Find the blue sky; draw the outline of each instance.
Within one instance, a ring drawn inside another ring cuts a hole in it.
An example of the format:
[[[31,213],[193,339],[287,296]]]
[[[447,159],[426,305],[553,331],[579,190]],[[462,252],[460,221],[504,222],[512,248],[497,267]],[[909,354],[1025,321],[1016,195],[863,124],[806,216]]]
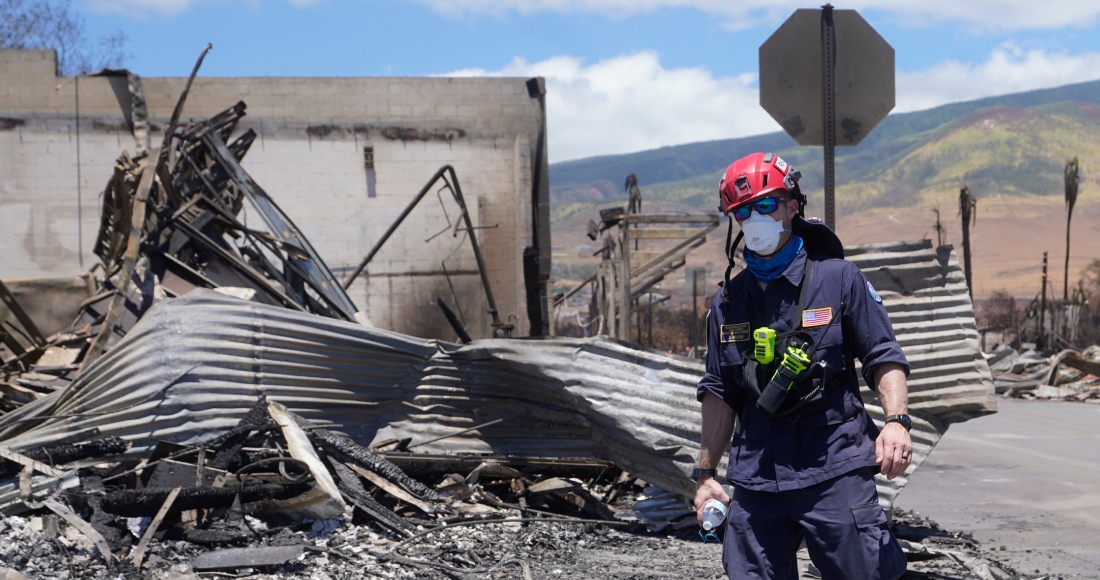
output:
[[[780,0],[76,0],[93,38],[121,28],[129,38],[127,67],[144,76],[181,76],[187,74],[203,44],[214,44],[201,74],[223,76],[302,76],[541,75],[547,77],[552,161],[646,149],[665,145],[770,132],[779,128],[759,107],[756,83],[758,46],[797,8],[817,5]],[[1035,2],[980,0],[857,0],[837,8],[856,8],[896,50],[897,111],[917,110],[954,101],[1100,79],[1100,2],[1049,0],[1037,8]]]

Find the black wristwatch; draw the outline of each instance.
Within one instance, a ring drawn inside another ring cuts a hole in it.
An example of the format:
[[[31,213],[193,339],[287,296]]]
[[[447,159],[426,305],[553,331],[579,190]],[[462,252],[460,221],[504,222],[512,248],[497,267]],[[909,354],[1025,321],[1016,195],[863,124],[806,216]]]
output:
[[[906,430],[906,431],[910,431],[912,427],[912,422],[910,416],[906,414],[896,414],[885,417],[885,423],[896,422],[900,423]]]
[[[716,477],[717,469],[703,469],[697,465],[694,466],[692,471],[691,478],[692,479],[697,482],[701,479],[706,478],[712,478]]]

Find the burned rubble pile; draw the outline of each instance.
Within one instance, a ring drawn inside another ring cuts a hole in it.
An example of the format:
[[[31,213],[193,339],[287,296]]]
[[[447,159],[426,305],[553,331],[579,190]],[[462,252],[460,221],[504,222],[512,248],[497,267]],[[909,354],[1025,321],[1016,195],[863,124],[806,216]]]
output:
[[[0,571],[4,578],[194,578],[216,576],[343,578],[375,577],[460,578],[530,578],[548,577],[655,578],[688,570],[692,577],[721,577],[719,546],[698,542],[693,516],[683,501],[605,462],[592,460],[541,461],[518,457],[452,456],[448,461],[411,461],[410,439],[387,439],[366,448],[261,396],[238,425],[197,446],[160,442],[143,458],[121,456],[129,446],[118,438],[94,439],[83,443],[50,445],[21,454],[4,449],[0,467],[5,474],[19,473],[20,495],[0,504]],[[948,532],[920,515],[897,510],[891,523],[910,560],[910,572],[920,577],[1001,579],[1021,577],[965,534]],[[656,526],[665,534],[646,533],[639,517],[678,517],[676,524]],[[804,578],[818,577],[802,551]]]
[[[638,579],[677,576],[721,578],[720,545],[700,543],[693,526],[656,534],[619,522],[598,520],[610,511],[630,522],[633,499],[636,511],[656,489],[617,469],[595,462],[578,472],[584,478],[536,477],[530,473],[555,467],[533,465],[515,457],[497,462],[483,460],[465,477],[455,474],[432,477],[439,483],[429,489],[402,475],[384,458],[408,442],[387,441],[373,450],[334,445],[316,427],[270,403],[259,401],[247,421],[210,442],[218,448],[165,446],[133,468],[134,462],[104,462],[76,471],[80,485],[65,488],[52,503],[0,518],[0,571],[11,577],[97,578],[101,577],[188,578],[223,576],[339,578],[379,577],[456,578],[520,578],[565,577]],[[949,532],[918,514],[896,510],[891,525],[908,555],[911,578],[1025,578],[965,533]],[[335,482],[346,511],[328,519],[294,518],[289,514],[323,504],[332,496],[307,491],[293,499],[271,493],[256,502],[248,478],[287,490],[320,488],[326,476]],[[317,476],[295,457],[283,425],[306,436],[323,465]],[[148,501],[124,505],[117,500],[142,490],[127,486],[147,480]],[[228,466],[234,473],[214,467],[220,449],[238,450],[237,461]],[[64,510],[90,515],[92,531],[71,524]],[[800,551],[802,578],[821,577]],[[218,484],[231,491],[232,500],[217,500],[210,492]],[[262,414],[265,407],[293,420],[278,424]],[[106,557],[98,545],[117,551]]]
[[[909,563],[906,577],[939,578],[979,578],[985,580],[998,580],[1026,577],[998,556],[996,547],[985,548],[971,536],[963,532],[946,530],[934,521],[915,512],[895,509],[891,523],[891,527],[906,553]]]
[[[120,456],[130,446],[119,438],[95,439],[78,444],[50,445],[21,454],[0,447],[0,471],[7,477],[18,473],[19,493],[1,504],[3,546],[0,563],[30,575],[67,571],[74,578],[183,572],[232,571],[304,572],[311,568],[356,578],[365,570],[381,576],[424,576],[430,570],[463,574],[487,574],[515,565],[519,577],[531,577],[530,563],[507,550],[510,544],[563,548],[562,533],[573,539],[606,527],[623,526],[636,519],[630,506],[640,482],[608,462],[589,460],[543,462],[520,458],[468,458],[472,470],[448,474],[462,461],[410,463],[416,479],[385,456],[409,457],[410,439],[381,441],[369,449],[261,397],[238,425],[197,446],[160,442],[143,458]],[[46,540],[46,549],[29,539]],[[54,559],[41,557],[59,550]]]
[[[211,288],[252,301],[348,321],[356,320],[355,306],[303,234],[240,165],[257,135],[251,128],[231,139],[246,110],[244,101],[208,119],[191,122],[176,131],[170,123],[164,147],[120,156],[103,194],[100,229],[93,250],[99,260],[96,293],[80,305],[80,315],[69,328],[45,338],[1,283],[0,296],[22,326],[9,333],[0,329],[0,352],[9,355],[0,362],[0,413],[10,411],[65,386],[122,338],[155,302],[187,293],[194,288]],[[264,224],[245,225],[241,214],[246,204]]]
[[[1093,346],[1081,351],[1067,349],[1049,357],[1042,356],[1033,349],[1020,353],[1008,345],[1003,345],[991,354],[989,361],[997,393],[1010,398],[1036,400],[1058,400],[1100,403],[1100,346]]]

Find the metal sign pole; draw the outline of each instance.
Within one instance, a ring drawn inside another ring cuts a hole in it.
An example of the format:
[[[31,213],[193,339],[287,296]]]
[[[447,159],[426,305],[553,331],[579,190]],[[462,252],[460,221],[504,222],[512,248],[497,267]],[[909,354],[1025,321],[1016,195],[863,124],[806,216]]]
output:
[[[827,4],[822,7],[821,19],[822,35],[823,94],[824,126],[824,171],[825,223],[830,229],[836,230],[835,213],[835,143],[836,139],[835,104],[835,31],[833,19],[833,5]]]

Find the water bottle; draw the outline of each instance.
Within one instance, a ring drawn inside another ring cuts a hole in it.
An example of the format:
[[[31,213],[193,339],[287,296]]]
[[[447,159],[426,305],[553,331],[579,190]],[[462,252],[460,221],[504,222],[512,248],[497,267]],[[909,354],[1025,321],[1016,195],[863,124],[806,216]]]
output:
[[[703,515],[703,520],[702,527],[704,531],[709,532],[718,527],[725,519],[728,509],[727,507],[717,500],[711,500],[704,506]]]
[[[725,521],[728,511],[728,506],[717,500],[713,499],[705,504],[703,511],[703,518],[702,527],[704,531],[709,532],[719,527]],[[732,486],[726,484],[722,486],[728,495],[732,498],[733,492]]]

